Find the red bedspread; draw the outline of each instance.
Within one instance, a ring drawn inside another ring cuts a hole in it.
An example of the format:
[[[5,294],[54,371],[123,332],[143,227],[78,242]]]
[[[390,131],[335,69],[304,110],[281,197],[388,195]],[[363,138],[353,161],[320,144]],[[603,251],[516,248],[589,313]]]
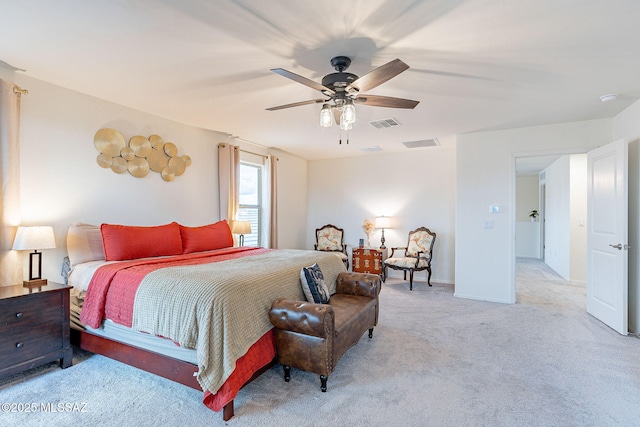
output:
[[[107,264],[96,271],[88,287],[81,315],[81,321],[90,327],[98,328],[104,319],[109,319],[117,323],[128,327],[132,325],[134,301],[137,289],[145,275],[158,269],[177,266],[195,265],[223,261],[266,252],[270,249],[246,247],[228,248],[212,251],[188,254],[156,259],[125,261],[112,264]],[[217,412],[234,399],[241,387],[250,379],[252,375],[271,361],[275,356],[274,335],[272,330],[261,337],[236,363],[236,369],[215,394],[206,389],[202,403]]]

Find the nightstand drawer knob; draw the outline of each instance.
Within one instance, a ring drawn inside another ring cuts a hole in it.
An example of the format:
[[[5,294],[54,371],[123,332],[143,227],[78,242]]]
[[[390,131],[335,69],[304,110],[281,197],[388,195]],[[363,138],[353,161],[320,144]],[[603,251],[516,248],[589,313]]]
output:
[[[18,342],[17,344],[16,342],[16,348],[21,348],[23,347],[23,343],[22,342]]]
[[[23,317],[23,313],[22,312],[18,312],[17,314],[16,312],[16,316],[17,318],[21,318]]]

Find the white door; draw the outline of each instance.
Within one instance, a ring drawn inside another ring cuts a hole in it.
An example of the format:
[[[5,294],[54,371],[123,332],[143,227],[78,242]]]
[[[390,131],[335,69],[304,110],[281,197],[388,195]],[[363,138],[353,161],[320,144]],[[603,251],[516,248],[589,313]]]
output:
[[[625,140],[620,140],[599,148],[588,153],[588,192],[587,196],[588,208],[587,311],[592,315],[621,334],[628,335],[628,290],[627,271],[628,267],[627,202],[627,144]]]

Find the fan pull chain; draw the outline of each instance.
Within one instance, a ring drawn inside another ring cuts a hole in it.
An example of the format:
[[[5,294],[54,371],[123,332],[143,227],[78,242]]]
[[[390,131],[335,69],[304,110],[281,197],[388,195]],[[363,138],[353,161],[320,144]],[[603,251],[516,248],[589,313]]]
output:
[[[341,146],[342,144],[342,130],[340,130],[339,143]],[[349,131],[347,131],[346,144],[349,144]]]

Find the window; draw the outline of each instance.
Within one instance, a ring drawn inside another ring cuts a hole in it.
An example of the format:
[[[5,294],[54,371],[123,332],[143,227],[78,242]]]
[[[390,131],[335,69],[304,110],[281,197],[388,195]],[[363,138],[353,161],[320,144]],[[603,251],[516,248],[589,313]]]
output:
[[[262,206],[262,166],[253,164],[241,162],[240,167],[239,200],[239,207],[236,219],[242,221],[249,221],[251,225],[251,229],[252,233],[244,236],[244,242],[245,246],[262,246],[261,238]]]

